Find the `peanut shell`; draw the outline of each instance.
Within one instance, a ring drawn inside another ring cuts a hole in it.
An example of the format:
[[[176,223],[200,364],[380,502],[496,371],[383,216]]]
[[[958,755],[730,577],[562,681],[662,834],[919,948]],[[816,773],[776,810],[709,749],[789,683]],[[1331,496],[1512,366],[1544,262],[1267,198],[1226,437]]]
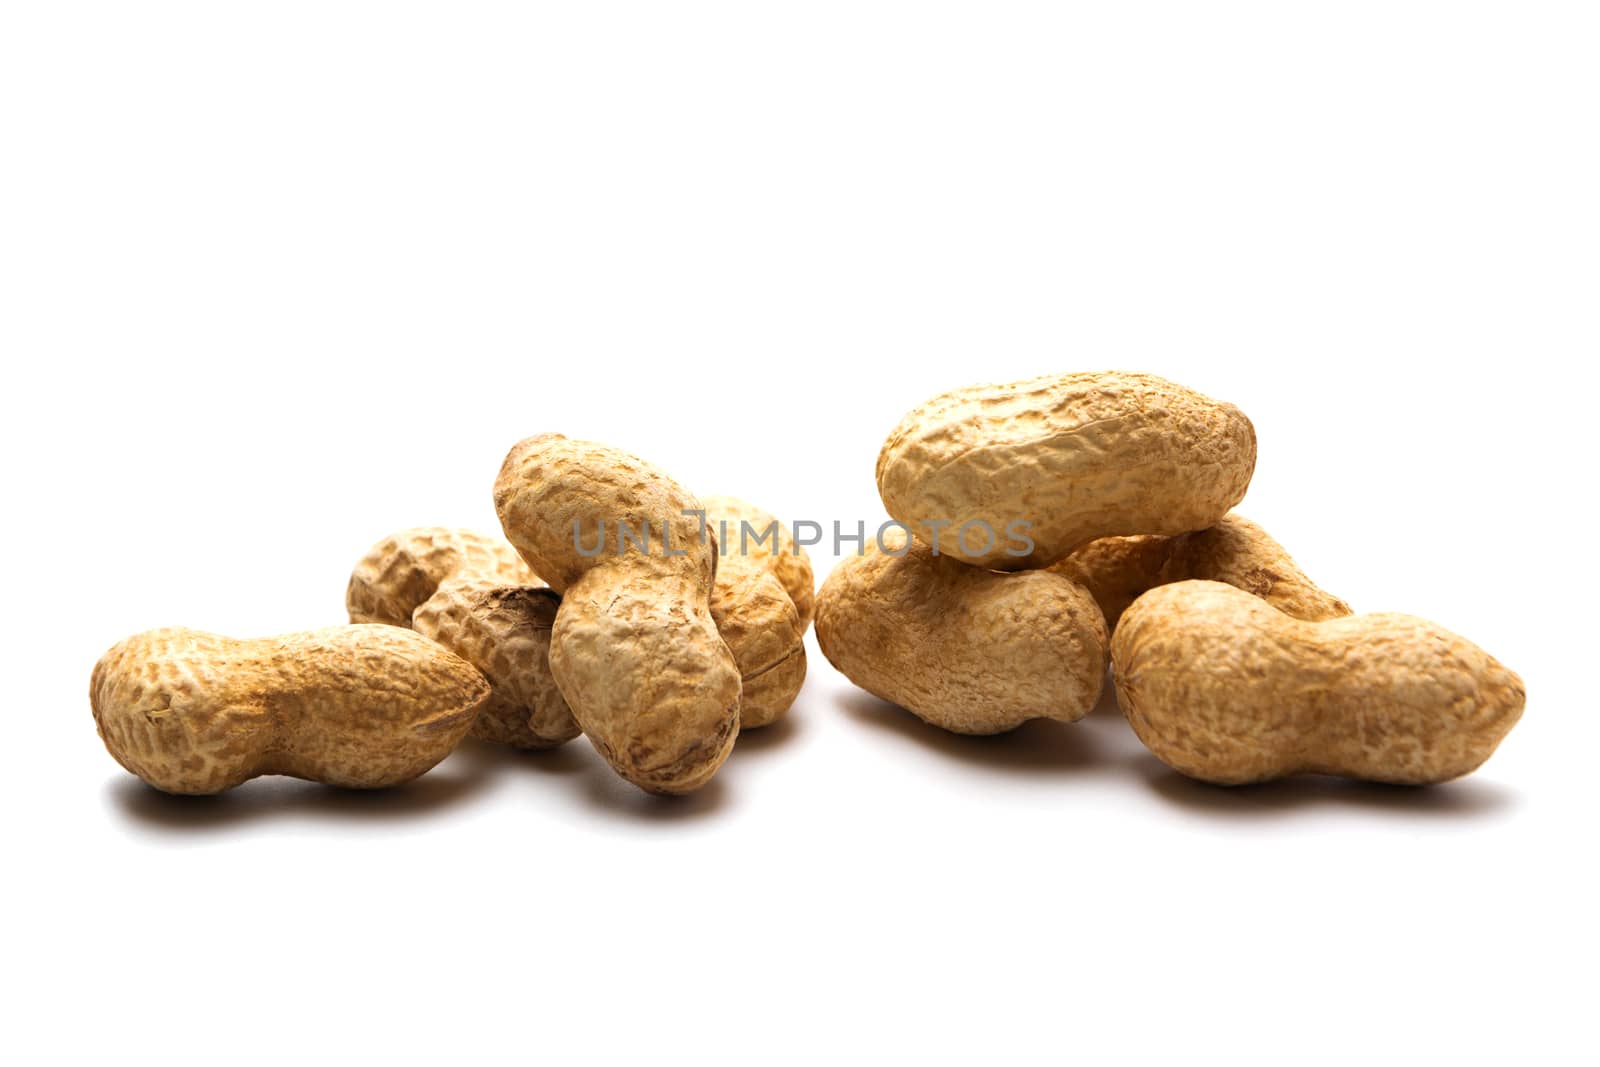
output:
[[[1222,785],[1253,783],[1299,774],[1326,774],[1394,784],[1434,784],[1467,774],[1483,763],[1520,718],[1526,697],[1521,679],[1473,643],[1425,620],[1394,613],[1356,615],[1317,622],[1297,620],[1235,586],[1211,581],[1182,581],[1146,592],[1126,610],[1111,642],[1114,677],[1120,704],[1139,739],[1164,763],[1187,776]]]
[[[1138,534],[1177,534],[1213,526],[1244,496],[1255,465],[1256,445],[1252,424],[1239,409],[1153,375],[1115,372],[1050,375],[1014,383],[961,388],[933,398],[908,413],[887,439],[877,460],[877,482],[887,513],[946,556],[1000,571],[1045,567],[1096,538]]]

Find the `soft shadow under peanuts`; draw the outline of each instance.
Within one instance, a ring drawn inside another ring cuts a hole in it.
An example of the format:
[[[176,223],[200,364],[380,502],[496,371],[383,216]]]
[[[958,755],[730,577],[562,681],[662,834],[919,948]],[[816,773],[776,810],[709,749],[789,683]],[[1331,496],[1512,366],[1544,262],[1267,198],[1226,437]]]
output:
[[[1103,748],[1102,756],[1109,765],[1141,765],[1145,759],[1151,758],[1148,751],[1133,731],[1121,709],[1108,671],[1105,683],[1098,701],[1086,716],[1076,723],[1076,728],[1090,733]]]
[[[1103,682],[1101,693],[1095,705],[1090,711],[1086,717],[1110,717],[1124,722],[1126,721],[1117,699],[1112,671],[1108,666]]]
[[[177,833],[202,832],[235,827],[245,823],[286,818],[307,818],[327,822],[376,823],[433,816],[459,805],[487,785],[486,776],[459,768],[435,770],[401,786],[368,790],[347,789],[281,776],[263,776],[215,796],[179,796],[163,793],[130,776],[117,777],[106,789],[120,815],[153,831]]]
[[[450,758],[477,772],[485,774],[530,772],[555,776],[567,776],[584,773],[595,759],[589,746],[575,739],[551,749],[525,750],[468,738]]]
[[[1507,814],[1518,803],[1515,794],[1493,783],[1466,778],[1430,786],[1387,785],[1322,775],[1304,775],[1256,785],[1219,786],[1187,778],[1148,755],[1138,768],[1152,790],[1168,803],[1202,815],[1242,819],[1282,816],[1310,809],[1352,808],[1431,817],[1484,818]]]
[[[581,784],[580,793],[584,801],[592,808],[603,815],[627,821],[667,823],[693,821],[711,816],[727,807],[728,792],[722,779],[716,778],[692,793],[680,796],[664,796],[647,793],[616,774],[597,757],[594,765]]]
[[[910,712],[859,689],[841,697],[840,706],[854,721],[917,743],[946,757],[1009,772],[1026,773],[1055,772],[1105,765],[1095,735],[1075,724],[1041,720],[1030,721],[1007,733],[983,736],[958,735],[923,722]]]
[[[804,729],[798,717],[792,709],[785,717],[772,724],[752,730],[741,730],[735,743],[733,758],[743,755],[762,754],[785,745]]]
[[[660,796],[647,793],[618,776],[582,736],[556,748],[545,750],[520,750],[468,739],[453,757],[485,778],[500,773],[511,774],[546,775],[566,779],[561,788],[571,790],[581,803],[610,817],[645,822],[670,822],[696,818],[720,810],[726,799],[721,779],[713,779],[706,787],[684,797]]]

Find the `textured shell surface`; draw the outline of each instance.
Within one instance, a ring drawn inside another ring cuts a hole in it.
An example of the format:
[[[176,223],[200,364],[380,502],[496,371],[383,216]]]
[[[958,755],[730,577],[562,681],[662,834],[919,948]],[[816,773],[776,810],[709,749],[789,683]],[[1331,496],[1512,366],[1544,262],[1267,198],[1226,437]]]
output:
[[[817,596],[816,632],[823,654],[855,684],[941,728],[967,734],[997,734],[1039,717],[1073,722],[1092,709],[1102,690],[1107,659],[1107,634],[1103,618],[1089,593],[1071,580],[1047,571],[1004,573],[976,568],[934,553],[929,545],[908,541],[902,531],[891,529],[862,555],[845,557],[828,576]]]
[[[810,625],[814,609],[815,580],[809,553],[794,540],[792,528],[768,512],[740,498],[715,494],[700,496],[712,531],[722,549],[722,559],[734,554],[749,555],[762,561],[781,582],[797,610],[802,628]]]
[[[1118,699],[1137,735],[1158,758],[1186,776],[1220,784],[1244,784],[1304,773],[1328,774],[1396,784],[1427,784],[1459,777],[1483,764],[1519,719],[1526,699],[1521,679],[1473,643],[1421,618],[1393,613],[1354,615],[1322,621],[1298,621],[1232,584],[1196,580],[1162,586],[1140,597],[1125,613],[1111,644]]]
[[[510,450],[495,484],[495,505],[508,541],[563,596],[552,631],[550,664],[557,683],[582,731],[619,774],[649,792],[685,793],[703,786],[726,758],[738,733],[742,677],[734,656],[718,632],[710,607],[717,548],[701,525],[701,502],[657,467],[611,446],[545,434],[522,440]]]
[[[1113,630],[1126,608],[1143,593],[1162,585],[1192,579],[1222,581],[1257,596],[1292,617],[1313,622],[1352,614],[1349,604],[1317,587],[1302,571],[1285,549],[1257,524],[1237,514],[1230,514],[1215,526],[1202,531],[1170,536],[1140,535],[1099,539],[1079,548],[1049,568],[1084,585],[1095,598]]]
[[[708,531],[701,527],[702,503],[658,467],[612,446],[569,439],[555,433],[526,438],[510,450],[495,484],[495,504],[506,538],[537,573],[561,594],[587,571],[625,557],[677,561],[676,568],[700,570],[709,596],[716,556]]]
[[[787,713],[802,687],[806,676],[805,629],[797,610],[782,583],[759,558],[731,553],[720,558],[710,608],[716,628],[736,660],[741,676],[740,730],[770,725]]]
[[[470,732],[478,739],[525,749],[553,748],[580,733],[548,666],[549,635],[558,597],[543,584],[505,538],[460,528],[428,526],[405,530],[380,540],[355,564],[345,599],[351,622],[382,622],[414,629],[476,666],[492,684],[492,695]]]
[[[942,555],[992,569],[1015,570],[1047,566],[1095,538],[1141,534],[1178,534],[1215,525],[1244,495],[1254,469],[1256,446],[1253,426],[1239,409],[1153,375],[1115,372],[1052,375],[1009,384],[970,386],[937,396],[908,413],[888,437],[877,460],[877,483],[887,512],[921,540],[937,541]],[[1020,522],[1032,549],[1011,531]]]
[[[540,580],[504,538],[459,528],[426,525],[402,531],[379,540],[355,565],[347,588],[346,605],[352,623],[373,622],[410,627],[414,611],[437,591],[440,584],[453,576],[469,574],[495,578],[498,584],[507,586],[538,585]]]
[[[397,785],[424,773],[455,749],[489,696],[489,685],[471,665],[415,633],[387,625],[348,625],[255,640],[241,640],[184,628],[155,629],[126,639],[107,652],[95,666],[91,681],[91,708],[105,747],[124,767],[158,789],[181,794],[214,794],[262,774],[282,774],[334,785],[367,788]]]
[[[492,694],[470,732],[478,739],[524,749],[549,749],[572,739],[581,731],[556,683],[548,661],[551,634],[561,598],[545,586],[505,586],[496,578],[468,574],[445,581],[414,613],[413,626],[418,633],[442,645],[475,666],[491,682]]]
[[[567,590],[556,620],[549,657],[555,678],[589,740],[618,773],[647,791],[670,794],[694,791],[708,782],[732,749],[738,733],[742,677],[732,653],[719,636],[707,606],[696,597],[698,581],[670,572],[642,573],[637,563],[592,571]]]

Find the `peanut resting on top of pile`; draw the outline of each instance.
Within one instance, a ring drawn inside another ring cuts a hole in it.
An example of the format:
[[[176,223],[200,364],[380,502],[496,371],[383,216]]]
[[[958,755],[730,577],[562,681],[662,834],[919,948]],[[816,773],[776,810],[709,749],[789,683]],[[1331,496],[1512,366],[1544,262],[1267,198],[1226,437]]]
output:
[[[918,405],[887,436],[875,470],[888,522],[838,563],[818,591],[797,530],[738,497],[698,496],[645,460],[603,444],[539,433],[511,448],[492,487],[503,536],[425,525],[386,535],[355,563],[345,594],[348,624],[247,641],[171,626],[122,640],[94,666],[89,697],[97,729],[111,756],[154,788],[173,794],[215,794],[260,775],[287,775],[354,789],[401,785],[440,763],[464,738],[530,751],[554,748],[582,735],[616,774],[651,794],[685,794],[705,786],[735,750],[739,734],[783,719],[806,678],[805,632],[814,619],[820,651],[853,683],[938,728],[964,734],[1000,734],[1035,718],[1074,723],[1098,703],[1109,665],[1118,703],[1137,738],[1179,774],[1222,786],[1310,773],[1417,786],[1464,776],[1487,760],[1523,713],[1522,680],[1473,643],[1421,618],[1391,613],[1356,615],[1344,600],[1318,587],[1263,528],[1231,510],[1245,497],[1257,458],[1254,427],[1240,409],[1147,373],[1071,373],[954,390]]]

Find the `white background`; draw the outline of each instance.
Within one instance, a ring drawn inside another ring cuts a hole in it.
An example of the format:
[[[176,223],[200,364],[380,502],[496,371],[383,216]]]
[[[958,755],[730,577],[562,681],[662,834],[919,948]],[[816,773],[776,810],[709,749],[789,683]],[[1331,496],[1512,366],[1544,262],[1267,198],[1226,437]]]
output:
[[[1592,1057],[1596,951],[1593,439],[1600,284],[1600,40],[1592,3],[1101,4],[85,4],[8,4],[0,18],[0,359],[4,363],[6,480],[5,1041],[32,1062],[334,1062],[914,1060],[1571,1062]],[[1078,726],[1038,724],[987,742],[945,736],[853,689],[818,656],[788,725],[743,740],[711,788],[681,803],[651,800],[614,778],[583,742],[531,759],[470,745],[412,787],[373,796],[265,779],[216,801],[168,801],[119,770],[95,738],[85,692],[92,663],[116,639],[164,623],[253,637],[338,622],[349,565],[381,534],[418,523],[495,527],[489,486],[508,445],[539,430],[603,440],[652,458],[696,490],[738,493],[790,518],[879,520],[872,465],[884,434],[914,403],[961,383],[1106,367],[1154,371],[1240,405],[1256,423],[1261,459],[1245,505],[1323,585],[1365,610],[1409,610],[1468,635],[1525,676],[1526,718],[1481,773],[1436,790],[1394,791],[1319,781],[1228,792],[1185,783],[1146,755],[1109,704]]]

